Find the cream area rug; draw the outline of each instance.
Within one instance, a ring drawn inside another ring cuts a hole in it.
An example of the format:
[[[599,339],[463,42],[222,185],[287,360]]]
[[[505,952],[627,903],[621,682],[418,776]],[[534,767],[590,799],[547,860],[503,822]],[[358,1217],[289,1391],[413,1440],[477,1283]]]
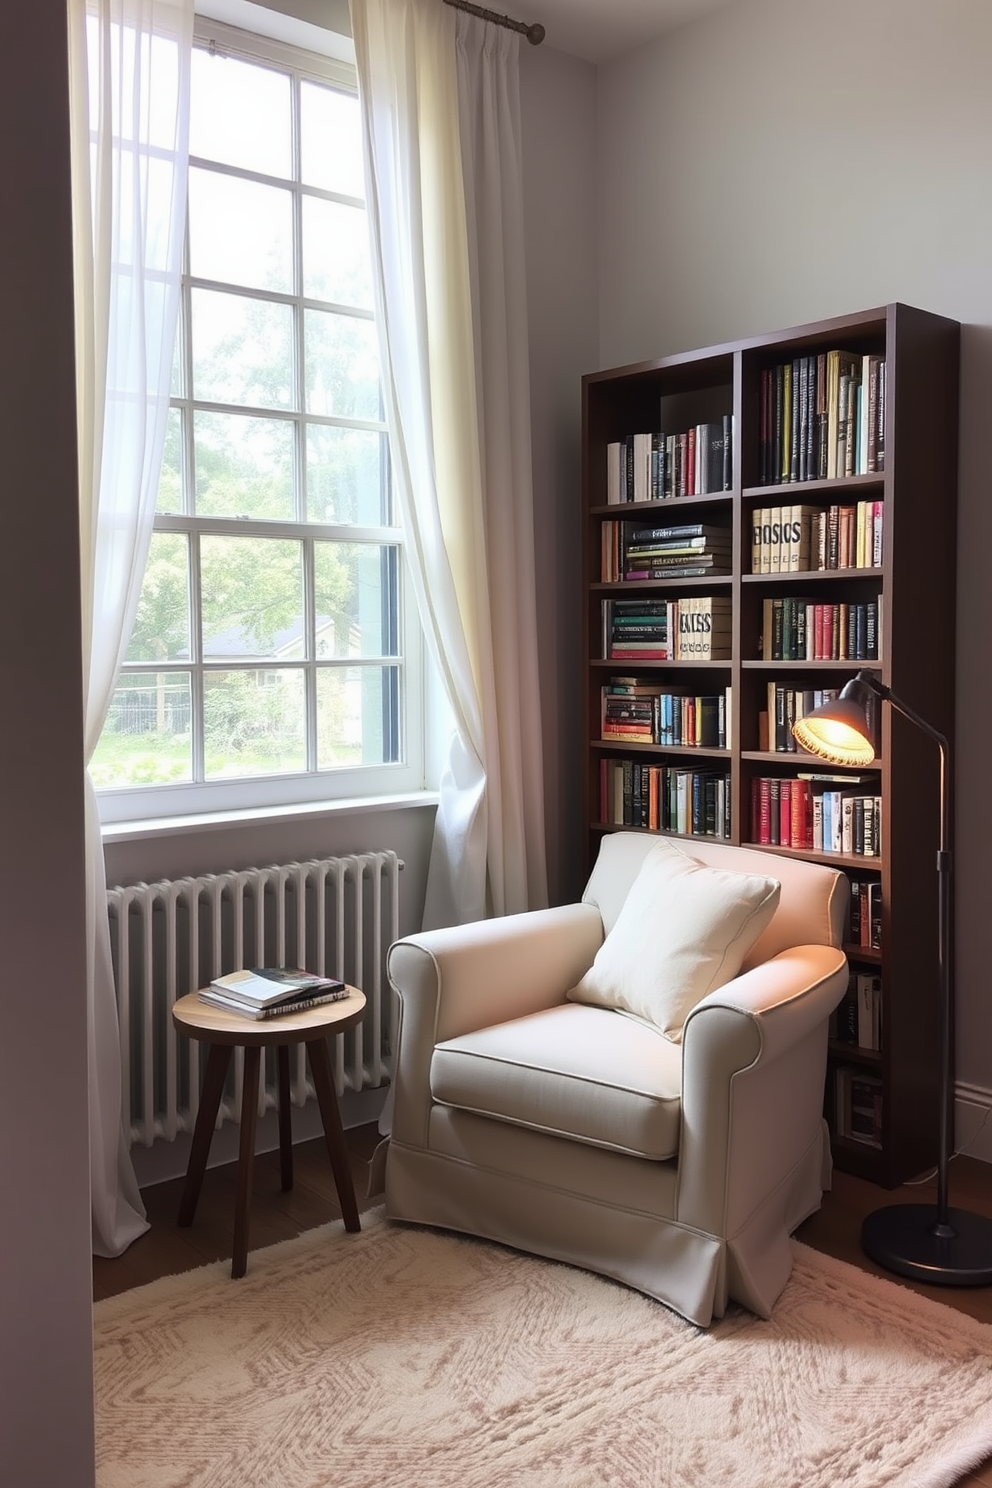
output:
[[[705,1332],[620,1284],[480,1241],[389,1223],[376,1210],[353,1236],[336,1223],[250,1256],[247,1276],[232,1282],[225,1261],[101,1302],[95,1307],[98,1488],[552,1488],[945,1488],[992,1451],[992,1328],[797,1244],[794,1274],[767,1323],[738,1308]]]

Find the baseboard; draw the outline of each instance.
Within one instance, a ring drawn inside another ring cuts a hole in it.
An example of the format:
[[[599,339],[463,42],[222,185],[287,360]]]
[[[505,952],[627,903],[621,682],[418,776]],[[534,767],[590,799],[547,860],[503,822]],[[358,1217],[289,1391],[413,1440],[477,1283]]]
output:
[[[185,1176],[192,1135],[182,1132],[174,1141],[156,1140],[150,1148],[135,1144],[131,1148],[131,1156],[139,1188]],[[345,1091],[340,1098],[341,1123],[346,1129],[378,1121],[384,1105],[388,1086],[360,1091]],[[214,1167],[237,1161],[240,1126],[235,1122],[229,1121],[213,1134],[208,1166]],[[311,1099],[301,1108],[292,1108],[293,1144],[323,1136],[323,1130],[316,1101]],[[256,1153],[272,1151],[278,1149],[278,1118],[273,1108],[257,1121]]]
[[[955,1152],[992,1164],[992,1091],[982,1087],[958,1082],[955,1088],[954,1121],[954,1146]]]

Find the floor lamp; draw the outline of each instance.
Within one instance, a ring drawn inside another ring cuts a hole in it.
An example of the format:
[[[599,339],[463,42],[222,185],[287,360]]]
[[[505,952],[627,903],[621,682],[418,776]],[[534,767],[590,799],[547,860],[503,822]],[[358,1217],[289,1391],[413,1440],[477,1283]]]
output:
[[[952,1024],[951,941],[953,922],[952,857],[950,846],[950,760],[947,739],[900,699],[869,670],[863,670],[844,686],[837,698],[812,711],[793,726],[793,735],[804,749],[836,765],[867,766],[875,755],[868,715],[873,696],[886,702],[937,743],[940,757],[940,836],[937,857],[940,1093],[940,1124],[937,1175],[937,1204],[903,1204],[884,1207],[868,1215],[862,1224],[862,1247],[871,1258],[892,1272],[934,1284],[965,1286],[992,1284],[992,1219],[948,1206],[948,1171],[953,1137],[951,1114],[952,1074]]]

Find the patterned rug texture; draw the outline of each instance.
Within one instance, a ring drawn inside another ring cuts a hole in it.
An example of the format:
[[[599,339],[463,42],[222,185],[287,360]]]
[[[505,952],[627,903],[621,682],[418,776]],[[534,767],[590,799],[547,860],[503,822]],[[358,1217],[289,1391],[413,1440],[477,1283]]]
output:
[[[945,1488],[992,1451],[992,1328],[797,1244],[794,1274],[767,1323],[736,1307],[706,1332],[620,1284],[480,1241],[389,1223],[376,1211],[363,1217],[363,1233],[349,1236],[338,1222],[250,1256],[247,1277],[232,1282],[228,1262],[217,1263],[96,1304],[96,1419],[98,1488],[554,1488]]]

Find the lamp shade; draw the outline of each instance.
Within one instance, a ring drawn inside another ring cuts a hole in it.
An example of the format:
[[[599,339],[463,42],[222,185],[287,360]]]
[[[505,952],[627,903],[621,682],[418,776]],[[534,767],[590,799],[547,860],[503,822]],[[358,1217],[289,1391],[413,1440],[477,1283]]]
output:
[[[801,747],[830,763],[840,765],[863,766],[872,762],[876,754],[866,711],[873,690],[858,677],[846,684],[836,699],[822,705],[795,722],[792,732]]]

